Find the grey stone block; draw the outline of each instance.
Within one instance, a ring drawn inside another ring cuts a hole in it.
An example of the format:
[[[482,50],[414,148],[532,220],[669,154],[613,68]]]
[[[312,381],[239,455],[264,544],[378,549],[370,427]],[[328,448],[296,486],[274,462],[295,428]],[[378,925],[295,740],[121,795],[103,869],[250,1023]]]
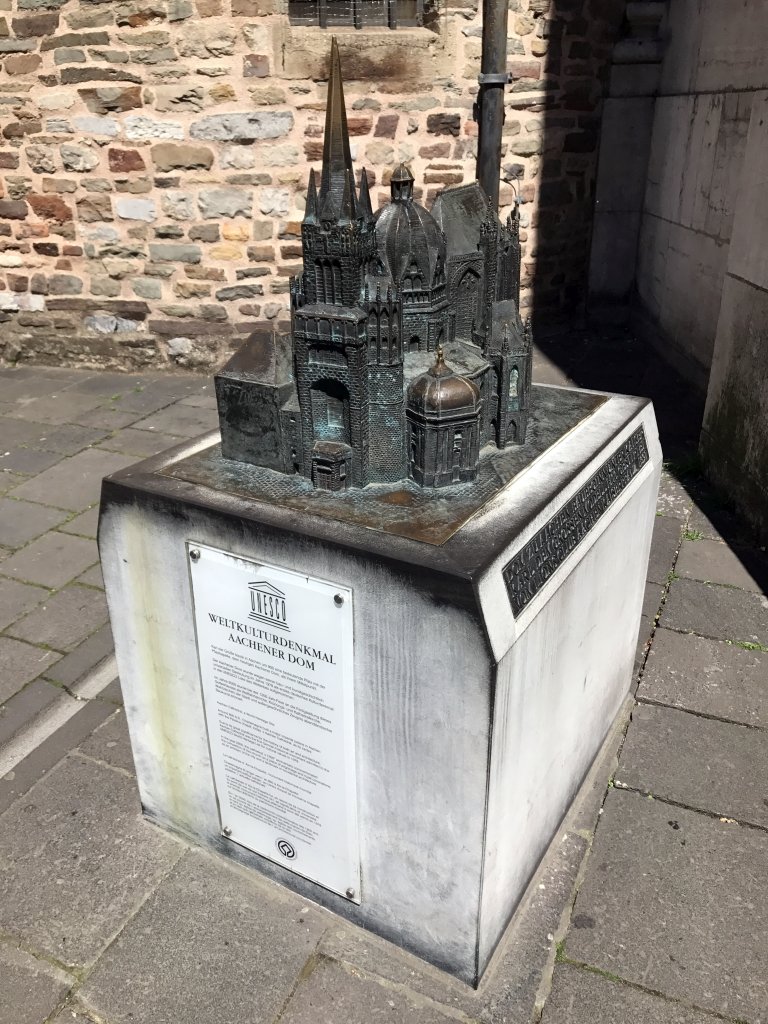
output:
[[[74,1000],[59,1011],[51,1020],[51,1024],[103,1024],[102,1020],[98,1022],[78,1000]]]
[[[274,1021],[287,999],[330,918],[279,886],[243,876],[205,853],[190,851],[183,857],[107,951],[83,986],[82,995],[87,1005],[112,1024],[127,1024],[147,1020],[193,1021],[197,1024]]]
[[[0,452],[0,464],[5,469],[25,475],[32,476],[49,468],[59,461],[60,455],[54,452],[39,450],[29,447],[17,447],[4,454]]]
[[[552,988],[544,1008],[541,1024],[714,1024],[712,1016],[668,1000],[570,964],[558,964],[554,973]]]
[[[692,635],[685,635],[658,628],[638,693],[638,697],[696,712],[755,726],[768,727],[768,653],[748,650],[732,645]]]
[[[108,622],[77,647],[45,671],[44,677],[65,686],[71,686],[113,652],[112,634]]]
[[[0,706],[0,745],[5,744],[22,730],[39,714],[63,695],[61,689],[41,679],[37,679],[23,688]]]
[[[95,539],[97,535],[98,519],[99,508],[95,505],[94,507],[76,516],[59,527],[60,532],[72,533],[81,536]]]
[[[656,511],[665,516],[675,519],[687,519],[693,500],[688,493],[684,483],[680,482],[668,469],[662,469],[662,478],[658,485],[658,499],[656,503]]]
[[[76,979],[50,964],[23,951],[7,945],[0,945],[0,975],[2,979],[0,986],[0,1024],[39,1024],[47,1020]]]
[[[147,383],[130,390],[124,392],[115,403],[118,412],[133,413],[137,414],[132,422],[159,410],[182,398],[199,386],[199,378],[196,385],[186,377],[179,377],[174,375],[160,381]]]
[[[26,478],[23,475],[9,471],[0,468],[0,494],[5,494],[24,482]]]
[[[333,962],[320,959],[309,976],[300,983],[281,1018],[281,1024],[316,1024],[324,1018],[329,1021],[343,1021],[347,1024],[414,1024],[445,1024],[453,1018],[441,1013],[438,1008],[405,992],[380,985],[375,980],[356,973],[349,973]]]
[[[762,1021],[768,1000],[768,834],[612,788],[609,793],[565,945],[565,956],[591,965],[649,989],[740,1020]]]
[[[554,937],[564,910],[571,900],[579,869],[587,848],[586,839],[571,830],[553,843],[501,942],[497,956],[478,992],[402,950],[358,928],[339,923],[329,929],[318,948],[321,954],[346,966],[347,970],[376,975],[388,985],[407,987],[420,996],[433,1001],[450,1013],[460,1012],[474,1020],[487,1021],[528,1022],[532,1019],[539,988],[548,963],[554,958]]]
[[[77,512],[82,511],[99,501],[101,481],[104,476],[128,465],[134,460],[129,456],[92,449],[88,449],[65,460],[15,489],[13,496]]]
[[[705,499],[696,503],[691,511],[688,523],[688,528],[700,532],[704,538],[749,544],[751,539],[750,531],[742,519],[729,509],[711,499]]]
[[[0,816],[18,800],[32,788],[47,772],[80,743],[114,711],[114,705],[97,699],[79,703],[79,710],[63,725],[31,752],[9,772],[0,779]],[[61,694],[63,700],[72,701],[71,697]]]
[[[208,409],[216,410],[217,406],[216,397],[212,387],[208,386],[202,386],[198,394],[193,394],[180,400],[179,405],[188,405]]]
[[[122,393],[136,386],[141,386],[146,378],[139,375],[105,371],[91,372],[86,371],[80,374],[77,379],[69,388],[70,392],[99,395],[105,400],[111,399],[114,395]]]
[[[64,652],[71,651],[109,619],[105,596],[101,591],[93,588],[72,584],[62,589],[8,629],[9,635]]]
[[[703,539],[695,541],[683,541],[676,567],[676,573],[681,577],[728,585],[747,590],[762,592],[768,590],[768,558],[755,549],[732,547],[720,541]]]
[[[175,445],[184,439],[180,436],[166,434],[162,432],[151,432],[145,429],[137,429],[133,427],[127,427],[117,432],[102,442],[99,447],[108,450],[123,453],[142,458],[149,457]]]
[[[19,418],[47,424],[65,424],[72,421],[75,417],[92,409],[101,403],[103,399],[99,396],[73,393],[67,391],[50,393],[50,388],[48,393],[29,401],[15,409],[12,415]]]
[[[117,406],[112,404],[100,406],[78,418],[76,423],[86,426],[101,428],[108,433],[126,426],[135,421],[141,414],[130,411],[120,411]]]
[[[682,524],[678,519],[664,516],[657,516],[655,520],[647,579],[652,582],[659,584],[666,584],[675,562],[675,557],[681,541]]]
[[[135,428],[146,431],[152,431],[163,437],[169,434],[185,438],[192,437],[218,427],[218,417],[213,410],[199,408],[175,404],[169,408],[164,409],[153,414],[135,424]]]
[[[141,822],[134,782],[123,774],[71,755],[54,768],[36,787],[32,801],[19,801],[4,814],[0,831],[0,856],[5,869],[0,875],[0,929],[66,965],[84,965],[95,958],[145,894],[149,894],[183,850],[178,843]]]
[[[4,629],[42,601],[48,597],[48,591],[43,588],[22,583],[15,580],[0,577],[0,630]]]
[[[62,511],[26,501],[18,501],[3,497],[0,501],[0,544],[12,548],[19,548],[64,521],[68,517]]]
[[[20,445],[33,443],[46,434],[49,428],[47,424],[27,421],[8,416],[1,416],[0,421],[0,437],[5,448],[12,448]]]
[[[78,577],[75,582],[104,590],[104,583],[100,565],[96,564]]]
[[[287,134],[293,126],[294,121],[293,114],[289,111],[256,113],[250,112],[238,112],[209,115],[192,123],[189,134],[192,138],[216,141],[252,142],[256,140],[277,138]]]
[[[95,543],[91,540],[74,536],[53,532],[47,534],[23,548],[4,561],[2,572],[9,577],[53,588],[60,587],[84,571],[98,561],[98,552]]]
[[[129,736],[126,723],[125,714],[119,707],[104,724],[92,733],[90,737],[81,745],[80,749],[83,754],[134,774],[134,766]]]
[[[95,427],[85,426],[75,423],[67,423],[56,427],[49,427],[39,439],[29,444],[33,447],[67,456],[73,455],[94,444],[105,436],[106,431]]]
[[[37,677],[61,657],[54,652],[44,650],[8,637],[0,636],[0,703],[5,701],[29,682]]]
[[[660,620],[662,626],[686,632],[692,632],[713,638],[768,645],[768,600],[762,595],[722,586],[678,579],[673,581]]]
[[[768,743],[763,731],[745,726],[715,721],[680,710],[639,704],[635,710],[615,777],[617,783],[698,809],[768,828],[768,806],[764,800],[768,789]]]
[[[653,623],[659,611],[664,590],[663,585],[650,582],[646,584],[642,609],[642,617]]]

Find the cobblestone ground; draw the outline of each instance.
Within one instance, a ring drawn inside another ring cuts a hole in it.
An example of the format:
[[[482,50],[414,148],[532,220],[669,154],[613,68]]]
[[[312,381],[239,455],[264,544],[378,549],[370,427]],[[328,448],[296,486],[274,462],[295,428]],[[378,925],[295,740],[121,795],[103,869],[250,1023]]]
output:
[[[111,642],[95,541],[100,477],[215,424],[211,381],[191,376],[152,377],[27,368],[0,372],[0,766],[16,761],[0,782],[0,1024],[155,1024],[265,1024],[477,1021],[510,1024],[704,1024],[721,1020],[768,1022],[768,565],[743,530],[678,464],[664,471],[637,659],[636,698],[616,727],[546,858],[477,993],[257,876],[247,876],[157,830],[141,819],[117,682],[91,696],[84,681],[110,669]],[[42,743],[23,745],[41,722],[62,722]],[[563,380],[554,363],[538,359],[538,379]]]

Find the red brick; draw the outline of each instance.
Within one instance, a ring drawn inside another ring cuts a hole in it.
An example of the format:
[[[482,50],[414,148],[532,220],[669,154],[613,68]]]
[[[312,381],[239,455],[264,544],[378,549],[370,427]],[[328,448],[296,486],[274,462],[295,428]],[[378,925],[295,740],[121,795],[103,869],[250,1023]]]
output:
[[[399,116],[395,114],[383,114],[378,119],[374,135],[376,137],[382,137],[391,139],[395,137],[396,132],[399,121]]]
[[[42,130],[42,121],[35,119],[24,119],[12,122],[4,127],[2,133],[3,137],[8,138],[21,138],[26,135],[37,134]]]
[[[141,154],[136,150],[115,149],[111,148],[108,151],[109,167],[112,172],[125,172],[143,170],[145,169],[145,163]]]
[[[513,79],[516,80],[524,78],[538,80],[541,75],[541,63],[538,61],[513,61],[508,64],[508,69]]]
[[[40,195],[36,194],[30,194],[26,197],[28,203],[39,217],[59,223],[64,223],[73,219],[73,211],[62,199],[59,195],[51,194]]]
[[[427,130],[430,134],[437,135],[448,135],[457,136],[459,133],[461,119],[459,114],[439,113],[434,114],[429,114],[427,118]]]
[[[428,146],[424,146],[419,149],[419,156],[426,159],[445,158],[450,155],[451,143],[439,143]]]
[[[371,131],[372,125],[372,118],[368,117],[354,116],[350,116],[347,120],[348,129],[350,136],[355,136],[366,135]]]
[[[424,184],[439,183],[447,185],[462,183],[464,177],[462,171],[426,171],[423,178]]]

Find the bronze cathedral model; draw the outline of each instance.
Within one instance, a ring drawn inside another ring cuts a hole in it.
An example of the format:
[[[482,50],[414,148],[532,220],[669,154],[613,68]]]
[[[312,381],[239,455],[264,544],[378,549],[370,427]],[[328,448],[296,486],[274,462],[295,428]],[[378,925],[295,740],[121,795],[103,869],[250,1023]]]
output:
[[[302,230],[303,272],[291,282],[291,340],[271,332],[256,332],[216,377],[223,457],[309,478],[316,487],[334,491],[410,479],[426,489],[473,481],[484,448],[525,443],[531,376],[531,334],[519,315],[520,259],[518,212],[502,226],[478,182],[447,189],[438,194],[430,213],[413,198],[414,177],[402,162],[391,174],[391,202],[374,215],[365,169],[355,188],[338,51],[335,39],[332,45],[321,180],[311,173]]]

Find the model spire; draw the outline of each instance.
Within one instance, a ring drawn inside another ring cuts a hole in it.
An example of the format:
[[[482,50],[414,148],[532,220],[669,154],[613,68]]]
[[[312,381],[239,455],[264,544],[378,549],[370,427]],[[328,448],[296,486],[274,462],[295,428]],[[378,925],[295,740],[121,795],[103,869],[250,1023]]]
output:
[[[306,203],[304,222],[313,224],[317,223],[317,197],[316,178],[314,169],[312,169],[310,175]]]
[[[355,187],[351,169],[346,172],[344,180],[344,185],[337,223],[340,225],[350,225],[357,217],[357,205],[355,195]]]
[[[368,180],[366,171],[363,167],[361,175],[358,205],[360,213],[364,221],[370,221],[374,220],[370,196]]]
[[[339,54],[336,38],[332,40],[324,141],[323,160],[319,200],[319,211],[322,220],[329,221],[335,220],[338,216],[345,189],[347,172],[352,173],[352,164],[343,92]]]

